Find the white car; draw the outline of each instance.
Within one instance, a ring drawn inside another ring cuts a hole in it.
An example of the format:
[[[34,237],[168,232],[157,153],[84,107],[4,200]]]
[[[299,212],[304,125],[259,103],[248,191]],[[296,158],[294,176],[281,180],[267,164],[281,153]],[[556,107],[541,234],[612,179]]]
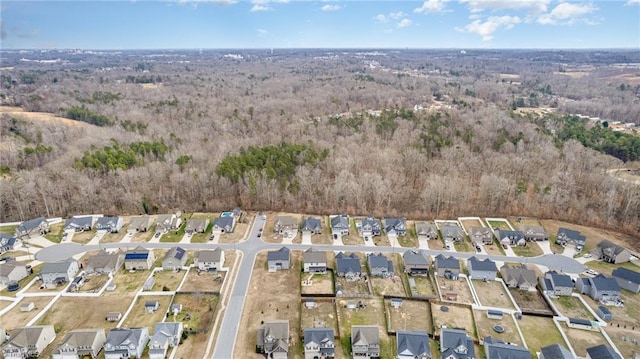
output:
[[[592,256],[592,254],[591,253],[587,253],[582,256],[585,258],[591,258]]]
[[[585,271],[587,272],[585,273],[595,276],[599,274],[598,272],[592,269],[589,269]]]

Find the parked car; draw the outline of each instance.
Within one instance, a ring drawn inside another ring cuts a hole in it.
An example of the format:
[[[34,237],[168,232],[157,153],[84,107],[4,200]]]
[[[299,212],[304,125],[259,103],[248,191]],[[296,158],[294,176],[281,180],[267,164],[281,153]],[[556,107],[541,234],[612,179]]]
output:
[[[508,245],[505,243],[502,244],[503,249],[508,249]]]
[[[592,256],[592,254],[591,253],[587,253],[582,256],[585,258],[591,258]]]
[[[160,232],[156,232],[155,234],[155,238],[156,238],[160,237],[161,233]]]
[[[261,233],[258,233],[257,236],[259,239],[261,237]]]

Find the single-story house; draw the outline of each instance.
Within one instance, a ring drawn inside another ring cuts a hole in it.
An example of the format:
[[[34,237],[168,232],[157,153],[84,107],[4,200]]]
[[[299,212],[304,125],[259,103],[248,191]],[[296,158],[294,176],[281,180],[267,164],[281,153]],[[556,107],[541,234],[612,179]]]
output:
[[[144,305],[145,309],[146,312],[151,313],[157,311],[159,308],[159,303],[156,299],[156,301],[146,301]]]
[[[351,341],[353,357],[356,358],[376,358],[380,357],[380,348],[379,331],[377,325],[352,325],[351,330]]]
[[[464,232],[462,228],[456,225],[449,223],[445,223],[440,229],[442,234],[442,238],[446,243],[447,241],[454,242],[461,242],[464,238]]]
[[[526,245],[526,241],[524,233],[520,231],[515,231],[499,229],[495,231],[497,237],[501,244],[505,243],[511,245],[523,246]]]
[[[215,219],[212,230],[213,232],[222,233],[233,233],[236,222],[236,218],[233,216],[222,216]]]
[[[576,356],[563,346],[558,344],[554,344],[541,348],[540,351],[539,359],[576,359]]]
[[[610,310],[609,312],[608,307],[600,305],[602,306],[598,306],[596,312],[600,318],[605,321],[609,321],[613,320],[613,315]]]
[[[106,340],[105,330],[102,327],[97,329],[75,329],[68,332],[67,333],[60,344],[52,351],[52,359],[66,359],[75,358],[79,359],[87,357],[94,359],[97,357],[103,346]]]
[[[543,290],[548,294],[554,296],[569,296],[572,294],[574,287],[574,283],[571,278],[571,277],[565,274],[561,274],[557,272],[552,270],[545,273],[543,277],[540,278],[540,283]]]
[[[155,260],[155,256],[153,250],[148,250],[138,245],[135,249],[125,252],[124,263],[126,270],[147,270],[151,268]]]
[[[95,227],[97,231],[106,231],[112,233],[116,233],[120,231],[124,225],[124,221],[122,217],[99,217],[95,223]]]
[[[154,222],[154,218],[148,215],[144,215],[140,216],[135,216],[131,217],[130,222],[128,226],[128,232],[131,233],[146,232],[150,229]]]
[[[576,288],[580,293],[589,295],[594,300],[605,302],[616,302],[620,300],[621,289],[616,279],[607,277],[601,274],[591,278],[579,278],[576,282]]]
[[[314,250],[313,248],[308,248],[303,254],[303,271],[309,273],[325,273],[327,269],[327,259],[326,252]]]
[[[15,236],[4,233],[0,233],[0,253],[3,253],[14,249],[15,245],[15,244],[17,240]]]
[[[115,328],[110,330],[107,336],[104,346],[105,359],[140,358],[146,346],[149,339],[149,335],[147,327],[142,327],[140,328]]]
[[[429,240],[438,239],[438,230],[436,225],[432,223],[422,222],[424,221],[419,221],[415,223],[416,234],[419,240]]]
[[[314,234],[321,234],[322,232],[322,225],[320,219],[313,217],[308,217],[302,220],[301,228],[301,232],[303,233]]]
[[[501,359],[505,358],[514,359],[531,359],[531,354],[527,348],[523,346],[511,344],[511,343],[508,344],[501,340],[489,336],[484,338],[483,342],[484,342],[485,355],[486,359]]]
[[[596,346],[592,347],[586,349],[587,353],[586,359],[623,359],[620,355],[610,347],[604,344],[601,344]]]
[[[578,231],[565,228],[562,227],[558,229],[556,240],[555,243],[560,245],[564,247],[568,245],[573,245],[579,253],[582,249],[586,241],[586,237]]]
[[[26,221],[22,222],[16,229],[15,236],[19,238],[28,237],[35,235],[40,235],[48,233],[50,231],[50,227],[48,222],[45,217],[39,217]]]
[[[277,216],[274,225],[274,232],[280,234],[286,237],[293,237],[298,231],[298,220],[291,216]]]
[[[8,286],[9,282],[13,281],[18,282],[27,277],[29,273],[28,272],[25,265],[21,263],[14,261],[6,262],[0,263],[0,286]]]
[[[640,293],[640,273],[623,267],[618,267],[612,271],[612,276],[617,282],[620,287],[634,293]]]
[[[191,235],[195,233],[205,233],[210,221],[208,218],[189,218],[191,219],[187,219],[187,221],[185,229],[185,233]]]
[[[397,353],[397,359],[430,359],[432,358],[430,349],[428,333],[423,331],[399,331],[396,333]]]
[[[165,255],[162,261],[162,266],[164,270],[173,270],[180,269],[185,266],[188,258],[186,251],[182,248],[178,247],[172,247]]]
[[[460,264],[458,259],[452,256],[447,257],[440,253],[439,255],[435,257],[434,267],[436,275],[450,279],[457,280],[460,272]]]
[[[359,257],[354,253],[347,255],[340,251],[335,257],[336,261],[336,275],[340,277],[344,277],[348,280],[356,280],[360,279],[361,275],[361,265]]]
[[[407,228],[406,227],[406,218],[384,218],[384,230],[387,235],[391,235],[404,236],[406,233]]]
[[[95,221],[93,216],[83,216],[81,217],[73,217],[65,221],[64,229],[68,231],[72,230],[76,232],[89,231],[93,228]]]
[[[408,250],[403,253],[404,271],[412,275],[429,275],[430,264],[429,260],[425,252],[420,250],[411,249],[413,250]]]
[[[71,281],[79,271],[79,265],[77,260],[73,259],[68,259],[70,260],[52,263],[45,263],[40,272],[39,276],[42,281],[44,286],[48,288],[53,288],[58,285]]]
[[[101,250],[95,255],[89,258],[84,268],[87,273],[108,274],[114,274],[121,269],[124,263],[124,254],[118,250],[117,252],[109,253],[105,249]]]
[[[537,281],[537,276],[535,271],[528,269],[526,265],[522,264],[517,267],[511,267],[506,264],[500,268],[500,272],[505,283],[508,287],[513,288],[518,288],[522,290],[527,290],[534,289],[536,285]]]
[[[486,244],[493,244],[493,235],[490,228],[484,227],[471,227],[470,239],[473,243],[477,245]]]
[[[179,345],[182,336],[183,328],[182,322],[163,322],[155,324],[153,333],[154,333],[149,342],[149,352],[148,350],[149,359],[164,359],[169,347],[175,347]]]
[[[378,255],[370,253],[367,257],[370,273],[373,276],[389,277],[394,275],[393,262],[380,252]]]
[[[597,258],[609,263],[617,264],[627,262],[631,259],[631,252],[625,248],[611,242],[607,240],[603,240],[592,250],[592,254]]]
[[[174,214],[162,214],[157,216],[157,220],[156,231],[159,232],[167,232],[173,230],[177,230],[182,224],[182,218]]]
[[[215,271],[224,267],[225,257],[224,250],[218,247],[214,250],[202,250],[195,253],[194,258],[194,264],[199,270],[204,271]]]
[[[335,215],[330,217],[330,221],[332,233],[334,240],[338,236],[345,236],[349,234],[349,217],[346,215]]]
[[[471,359],[475,358],[475,353],[474,342],[472,338],[468,336],[464,329],[457,329],[441,328],[440,343],[441,359]]]
[[[266,357],[272,359],[285,359],[288,357],[289,347],[289,320],[268,320],[270,321],[265,321],[263,327],[258,329],[256,341],[256,351],[265,354]]]
[[[38,357],[45,349],[55,339],[56,335],[53,325],[42,325],[38,326],[20,327],[11,331],[9,342],[2,347],[2,354],[5,359],[28,358]]]
[[[377,236],[381,235],[381,224],[379,220],[373,217],[366,217],[360,220],[356,220],[356,227],[358,228],[360,235],[364,238],[372,238],[373,236]]]
[[[290,267],[290,250],[286,247],[281,247],[280,249],[273,251],[269,251],[267,254],[267,264],[269,272],[274,272],[278,270],[289,269]]]
[[[467,261],[467,267],[470,279],[485,280],[494,280],[496,277],[498,269],[494,261],[488,258],[481,260],[474,256],[471,256]]]
[[[540,241],[549,240],[549,235],[542,226],[536,225],[525,225],[520,227],[526,241]]]
[[[305,359],[318,359],[333,358],[335,355],[335,341],[333,328],[305,328],[303,332],[303,342]]]

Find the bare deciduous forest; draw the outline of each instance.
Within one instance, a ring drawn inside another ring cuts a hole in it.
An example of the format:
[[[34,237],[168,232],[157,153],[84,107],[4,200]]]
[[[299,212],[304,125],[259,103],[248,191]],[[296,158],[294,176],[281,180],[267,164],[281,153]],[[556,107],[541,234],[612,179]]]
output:
[[[86,213],[125,214],[221,210],[236,206],[257,210],[285,210],[291,212],[368,214],[432,219],[468,215],[491,216],[523,215],[564,220],[637,234],[640,227],[640,186],[614,177],[606,170],[636,165],[640,151],[637,132],[613,133],[608,124],[640,122],[640,54],[636,51],[517,51],[317,50],[235,51],[25,52],[3,51],[0,84],[2,111],[0,129],[0,220],[25,220],[35,216],[67,216]],[[606,121],[581,120],[567,128],[570,113],[599,118]]]

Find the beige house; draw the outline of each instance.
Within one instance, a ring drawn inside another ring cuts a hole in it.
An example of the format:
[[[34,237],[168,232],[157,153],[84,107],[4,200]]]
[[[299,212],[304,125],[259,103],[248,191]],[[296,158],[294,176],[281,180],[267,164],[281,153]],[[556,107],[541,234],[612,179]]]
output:
[[[77,329],[69,331],[65,336],[63,340],[52,352],[52,359],[69,359],[74,358],[81,359],[87,357],[89,357],[93,359],[97,357],[103,346],[106,339],[105,331],[102,327],[98,329]]]
[[[2,349],[2,354],[5,359],[22,359],[30,357],[38,357],[45,349],[55,339],[56,335],[53,325],[46,325],[42,326],[38,326],[22,327],[14,329],[10,334],[10,340]]]
[[[224,251],[220,248],[216,248],[215,250],[204,250],[196,252],[194,256],[194,263],[198,270],[205,271],[211,271],[220,269],[224,267],[225,255]]]
[[[124,254],[119,251],[113,253],[109,253],[105,250],[101,250],[95,255],[89,258],[85,267],[85,271],[88,273],[107,274],[115,274],[118,270],[122,268],[124,261]]]
[[[147,270],[151,268],[155,260],[154,252],[152,250],[148,250],[138,245],[135,249],[127,251],[124,259],[125,269],[130,270]]]
[[[131,233],[145,232],[150,229],[154,222],[154,218],[148,215],[144,215],[142,216],[135,216],[131,218],[128,228],[128,232]]]
[[[6,286],[9,282],[14,281],[18,282],[28,276],[28,273],[24,264],[19,263],[15,262],[10,262],[0,263],[0,286]]]

